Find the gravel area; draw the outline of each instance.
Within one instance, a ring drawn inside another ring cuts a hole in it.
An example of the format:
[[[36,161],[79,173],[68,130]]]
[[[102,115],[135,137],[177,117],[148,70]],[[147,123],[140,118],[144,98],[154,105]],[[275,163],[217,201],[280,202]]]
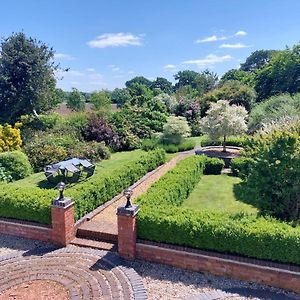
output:
[[[173,267],[155,263],[150,263],[142,261],[135,261],[128,264],[142,277],[148,296],[149,300],[158,299],[166,300],[171,299],[197,300],[208,299],[260,299],[285,300],[300,299],[300,295],[283,291],[282,290],[265,286],[217,276],[184,270]],[[21,238],[7,235],[0,234],[0,256],[11,254],[15,252],[19,252],[23,253],[31,250],[37,247],[43,247],[47,245],[46,243]],[[222,297],[216,297],[216,293],[222,294]]]

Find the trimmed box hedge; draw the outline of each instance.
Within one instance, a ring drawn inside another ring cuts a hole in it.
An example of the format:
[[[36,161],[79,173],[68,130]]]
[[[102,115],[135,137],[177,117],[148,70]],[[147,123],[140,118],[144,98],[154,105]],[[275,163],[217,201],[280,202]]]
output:
[[[138,199],[137,203],[141,205],[141,210],[138,216],[138,238],[198,248],[242,255],[262,259],[266,259],[286,263],[300,264],[299,250],[300,246],[300,226],[294,228],[288,224],[271,218],[258,217],[253,215],[239,214],[232,215],[220,212],[202,211],[179,207],[201,177],[203,165],[203,160],[200,156],[198,162],[193,156],[182,161],[170,172],[165,175],[149,189],[147,193]]]
[[[160,149],[146,153],[142,156],[127,163],[114,170],[110,173],[106,173],[104,177],[100,175],[91,177],[89,180],[77,184],[66,190],[65,195],[73,198],[75,202],[75,218],[77,220],[97,207],[112,198],[119,193],[125,188],[131,185],[148,172],[165,162],[165,154],[164,150]],[[50,208],[51,200],[59,195],[55,189],[50,190],[37,188],[16,187],[15,185],[5,184],[0,184],[0,217],[5,217],[47,224],[51,224],[51,213]]]

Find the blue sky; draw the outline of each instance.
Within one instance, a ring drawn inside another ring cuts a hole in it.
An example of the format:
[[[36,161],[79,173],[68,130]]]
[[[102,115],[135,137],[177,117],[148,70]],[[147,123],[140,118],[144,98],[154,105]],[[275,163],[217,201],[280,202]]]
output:
[[[150,79],[161,76],[173,81],[173,75],[180,70],[188,69],[199,71],[208,68],[221,75],[228,70],[237,67],[252,52],[259,49],[283,49],[286,45],[291,46],[300,41],[300,0],[190,0],[182,1],[176,0],[126,1],[109,0],[105,1],[97,0],[59,0],[44,1],[22,0],[11,0],[1,2],[0,37],[6,37],[12,33],[23,30],[26,34],[41,40],[54,48],[56,52],[56,60],[64,67],[69,67],[70,71],[65,74],[58,73],[58,86],[66,90],[76,87],[83,91],[90,91],[123,87],[126,80],[138,75],[142,75]]]

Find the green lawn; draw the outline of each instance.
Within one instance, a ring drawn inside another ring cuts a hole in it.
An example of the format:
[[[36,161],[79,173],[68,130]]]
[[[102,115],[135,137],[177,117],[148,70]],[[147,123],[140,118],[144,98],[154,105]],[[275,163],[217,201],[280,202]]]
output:
[[[98,175],[104,175],[107,170],[112,170],[117,168],[121,165],[141,156],[145,152],[141,150],[133,150],[135,151],[120,152],[112,154],[110,160],[104,160],[98,163],[96,163],[96,167],[95,172],[93,176]],[[47,181],[43,172],[35,173],[30,176],[9,184],[18,187],[22,186],[37,188],[35,187],[49,188],[53,188],[53,185],[49,185]]]
[[[233,213],[242,212],[253,213],[257,213],[257,209],[252,206],[239,201],[235,197],[233,190],[234,185],[239,183],[240,179],[236,177],[229,176],[224,174],[225,175],[207,175],[203,176],[198,184],[190,195],[187,200],[185,200],[182,206],[185,207],[189,207],[198,209],[203,210],[203,209],[217,211]]]

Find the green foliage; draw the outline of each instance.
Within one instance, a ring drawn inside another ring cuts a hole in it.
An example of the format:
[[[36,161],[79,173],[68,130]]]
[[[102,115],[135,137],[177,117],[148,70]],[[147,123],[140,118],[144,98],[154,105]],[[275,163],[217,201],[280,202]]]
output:
[[[0,121],[14,123],[21,115],[26,114],[38,113],[49,110],[57,104],[57,100],[55,96],[55,78],[54,73],[57,67],[53,61],[54,51],[45,44],[30,37],[28,37],[22,32],[13,34],[9,37],[2,40],[0,58]]]
[[[85,99],[81,92],[78,89],[74,88],[73,88],[71,93],[69,95],[67,101],[67,107],[73,111],[83,111],[85,108]]]
[[[205,156],[205,163],[204,174],[207,175],[216,175],[221,174],[221,172],[225,165],[224,161],[222,159],[209,157]]]
[[[1,125],[0,123],[0,153],[5,151],[20,150],[22,143],[21,134],[20,129],[21,123],[17,123],[13,126],[10,125],[6,123],[7,124]]]
[[[24,145],[24,150],[27,155],[34,170],[35,171],[41,171],[47,165],[58,162],[67,158],[68,154],[64,147],[50,143],[49,142],[43,139],[41,140],[36,140],[25,146]]]
[[[111,98],[112,102],[117,104],[118,107],[122,107],[125,103],[129,103],[131,100],[131,96],[128,90],[128,89],[125,88],[121,89],[117,88],[113,90],[111,94]]]
[[[231,146],[243,147],[244,144],[246,140],[246,137],[244,136],[228,136],[226,139],[226,145]],[[212,139],[207,136],[203,136],[201,140],[201,145],[202,147],[209,146],[221,146],[223,142],[223,140],[222,138],[216,139]]]
[[[300,242],[300,227],[293,228],[289,225],[270,218],[257,217],[253,215],[239,214],[231,215],[227,213],[221,213],[186,209],[180,206],[200,179],[204,166],[204,157],[194,156],[179,162],[175,168],[166,174],[147,191],[137,202],[142,208],[138,216],[138,237],[143,239],[217,251],[221,252],[238,254],[246,256],[283,262],[300,264],[299,252]]]
[[[259,100],[265,99],[278,94],[287,92],[292,94],[300,91],[300,84],[299,80],[300,72],[300,45],[296,44],[292,49],[288,48],[273,55],[269,63],[262,68],[257,72],[255,89],[256,89]]]
[[[98,92],[93,92],[90,96],[89,100],[94,106],[95,110],[110,110],[111,108],[111,98],[110,94],[106,91],[100,91]]]
[[[0,182],[8,182],[12,181],[12,177],[9,175],[7,173],[5,169],[5,168],[0,165]]]
[[[184,140],[182,143],[178,144],[161,144],[161,147],[168,153],[174,153],[191,150],[195,148],[195,142],[191,140]]]
[[[162,139],[165,144],[171,144],[178,145],[182,143],[184,139],[190,135],[191,130],[185,118],[184,117],[180,117],[170,116],[167,120],[167,124],[164,124],[163,131]]]
[[[140,85],[144,85],[145,87],[150,88],[150,87],[152,83],[151,81],[146,78],[142,76],[137,76],[135,77],[130,80],[125,82],[125,86],[129,89],[130,89],[136,85],[136,84]]]
[[[258,207],[261,213],[270,215],[283,220],[300,222],[300,138],[298,133],[282,131],[277,132],[250,140],[251,144],[245,147],[245,151],[244,155],[253,159],[250,173],[246,179],[243,188],[245,188],[248,197],[253,199],[253,205]]]
[[[270,61],[273,55],[279,51],[273,50],[258,50],[253,52],[252,52],[250,56],[246,59],[245,63],[242,63],[240,69],[242,71],[250,72],[254,72],[262,68],[267,65]]]
[[[5,176],[8,178],[4,181],[8,181],[7,179],[16,180],[24,178],[28,176],[32,173],[32,169],[27,156],[22,152],[20,151],[10,151],[12,152],[8,152],[0,153],[0,167],[4,169]]]
[[[255,131],[264,127],[264,125],[274,122],[274,123],[278,122],[281,118],[286,117],[292,117],[300,115],[300,93],[293,95],[285,94],[274,96],[256,105],[252,110],[249,116],[249,120],[248,125],[251,132]]]
[[[227,81],[223,83],[220,87],[213,90],[204,95],[202,101],[208,103],[212,102],[216,102],[219,100],[228,100],[231,105],[241,105],[245,107],[248,112],[256,101],[256,94],[254,89],[244,84],[242,84],[238,81],[232,81]]]
[[[239,69],[231,69],[224,74],[220,80],[221,84],[225,83],[227,81],[239,81],[241,84],[249,86],[253,88],[255,85],[255,73],[249,72],[244,71]]]
[[[153,90],[157,89],[160,93],[163,92],[161,93],[171,94],[173,90],[173,87],[171,82],[166,79],[162,77],[157,77],[151,84],[151,89]]]
[[[253,159],[252,159],[248,157],[239,157],[231,160],[230,167],[233,175],[241,178],[244,179],[249,175],[250,171],[250,169],[253,163]]]

